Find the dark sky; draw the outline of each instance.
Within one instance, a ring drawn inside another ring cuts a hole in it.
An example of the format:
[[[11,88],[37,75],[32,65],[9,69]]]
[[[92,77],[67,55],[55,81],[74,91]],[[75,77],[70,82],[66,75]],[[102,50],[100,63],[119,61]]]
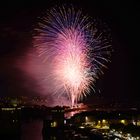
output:
[[[139,39],[137,34],[138,30],[138,26],[139,14],[137,4],[133,2],[122,3],[122,1],[103,1],[95,0],[97,1],[85,0],[69,0],[64,1],[60,0],[57,1],[53,0],[47,0],[47,2],[36,1],[28,3],[22,2],[12,2],[4,4],[0,3],[0,96],[13,95],[21,95],[31,95],[31,91],[35,96],[35,91],[28,88],[22,85],[23,82],[35,86],[32,79],[24,79],[25,75],[21,71],[14,67],[15,63],[19,56],[24,55],[31,43],[32,34],[33,26],[37,21],[37,17],[41,15],[41,13],[56,4],[61,5],[62,2],[67,4],[71,3],[82,8],[89,15],[93,17],[97,17],[106,23],[110,27],[113,41],[112,43],[114,52],[112,54],[111,62],[108,66],[108,70],[106,70],[104,75],[97,83],[101,91],[99,95],[96,94],[92,96],[98,96],[103,97],[106,99],[113,99],[119,101],[128,100],[132,102],[139,101],[140,97],[138,87],[138,65],[139,67],[138,59],[138,55]]]

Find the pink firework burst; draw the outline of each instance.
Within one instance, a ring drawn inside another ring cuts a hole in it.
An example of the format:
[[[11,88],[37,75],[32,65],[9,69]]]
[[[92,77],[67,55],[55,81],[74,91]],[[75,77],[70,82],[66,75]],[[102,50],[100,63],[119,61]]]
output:
[[[110,52],[108,48],[110,48],[110,44],[106,38],[98,32],[96,27],[95,27],[94,23],[89,22],[88,16],[83,16],[81,10],[75,11],[76,10],[72,7],[66,9],[63,7],[61,8],[54,8],[49,11],[41,20],[38,27],[36,29],[36,34],[34,37],[34,44],[36,47],[40,58],[43,58],[44,65],[48,65],[52,68],[47,70],[48,76],[44,77],[52,83],[52,93],[57,97],[63,94],[67,95],[71,101],[72,106],[80,99],[81,99],[89,93],[90,89],[94,87],[93,85],[98,77],[102,72],[102,67],[106,67],[105,64],[108,60],[108,56],[110,56]]]

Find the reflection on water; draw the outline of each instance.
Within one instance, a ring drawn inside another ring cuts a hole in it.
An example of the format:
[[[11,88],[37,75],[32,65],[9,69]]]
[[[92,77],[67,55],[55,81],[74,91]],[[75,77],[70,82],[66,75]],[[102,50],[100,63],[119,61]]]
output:
[[[34,120],[32,121],[22,122],[21,129],[21,140],[43,140],[42,135],[43,121],[41,120]]]
[[[73,108],[65,111],[64,113],[64,108],[58,107],[53,108],[45,108],[41,109],[29,108],[22,109],[22,111],[18,108],[2,108],[0,111],[0,140],[61,140],[65,139],[68,140],[85,139],[90,140],[95,139],[102,140],[107,138],[108,140],[113,138],[117,138],[116,133],[121,137],[129,137],[135,135],[135,140],[139,140],[140,129],[139,122],[139,112],[131,111],[132,110],[126,111],[113,111],[109,112],[105,111],[85,111],[81,109]],[[130,135],[126,136],[126,133]]]
[[[36,120],[31,119],[31,120],[22,121],[21,124],[21,140],[41,140],[52,139],[56,139],[64,136],[61,134],[64,133],[57,130],[56,133],[54,129],[52,134],[52,130],[50,130],[50,128],[45,126],[45,128],[44,126],[45,122],[44,124],[43,120],[39,119],[34,119]],[[77,113],[80,113],[80,111],[72,111],[70,112],[65,114],[65,117],[68,118],[72,117],[73,116]],[[45,129],[44,130],[46,131],[43,131],[43,126]]]
[[[74,115],[85,111],[87,110],[76,110],[74,111],[66,112],[65,114],[65,118],[70,118],[74,116]]]
[[[52,112],[46,112],[46,114],[42,117],[40,114],[42,114],[38,111],[34,111],[36,112],[34,115],[33,109],[31,110],[29,109],[23,110],[12,108],[3,108],[2,112],[0,109],[0,139],[5,140],[12,140],[10,139],[17,140],[38,140],[55,139],[55,140],[59,139],[63,139],[64,135],[62,134],[64,133],[63,129],[64,119],[65,118],[69,118],[73,116],[77,113],[79,113],[81,112],[77,110],[71,111],[66,113],[64,118],[64,114],[64,113],[63,109],[59,108],[55,108],[50,110]],[[42,119],[46,118],[45,119],[45,120]],[[35,117],[30,117],[33,116]],[[65,122],[66,124],[66,119]]]

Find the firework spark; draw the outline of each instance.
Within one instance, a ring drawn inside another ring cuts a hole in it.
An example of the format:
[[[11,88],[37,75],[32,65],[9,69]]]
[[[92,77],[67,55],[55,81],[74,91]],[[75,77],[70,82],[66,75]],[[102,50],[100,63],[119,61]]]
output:
[[[108,41],[97,29],[94,22],[89,22],[88,16],[83,16],[81,10],[76,11],[73,7],[67,8],[62,7],[60,8],[54,8],[49,11],[42,19],[41,17],[41,22],[39,22],[39,26],[35,29],[36,33],[33,40],[34,45],[37,49],[39,56],[43,61],[44,65],[49,65],[50,70],[49,68],[46,72],[50,75],[46,75],[45,79],[50,81],[52,84],[52,91],[54,95],[59,96],[63,94],[67,95],[71,101],[72,106],[80,99],[81,99],[89,93],[91,88],[93,88],[96,80],[101,73],[102,75],[102,69],[108,61],[108,57],[110,54],[108,50],[111,47]]]

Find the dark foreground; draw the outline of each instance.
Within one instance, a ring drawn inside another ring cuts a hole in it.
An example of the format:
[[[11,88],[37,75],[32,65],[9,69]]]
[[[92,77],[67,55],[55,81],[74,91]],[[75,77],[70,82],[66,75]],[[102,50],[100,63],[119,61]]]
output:
[[[1,108],[0,113],[0,140],[77,140],[81,139],[88,140],[116,140],[120,139],[125,140],[140,140],[140,114],[138,110],[122,110],[124,111],[116,110],[109,111],[105,110],[99,110],[80,112],[74,115],[69,117],[65,117],[66,112],[64,108],[59,107],[51,108],[43,108],[35,107],[17,108],[10,107],[6,108]],[[75,113],[72,109],[71,114]]]

